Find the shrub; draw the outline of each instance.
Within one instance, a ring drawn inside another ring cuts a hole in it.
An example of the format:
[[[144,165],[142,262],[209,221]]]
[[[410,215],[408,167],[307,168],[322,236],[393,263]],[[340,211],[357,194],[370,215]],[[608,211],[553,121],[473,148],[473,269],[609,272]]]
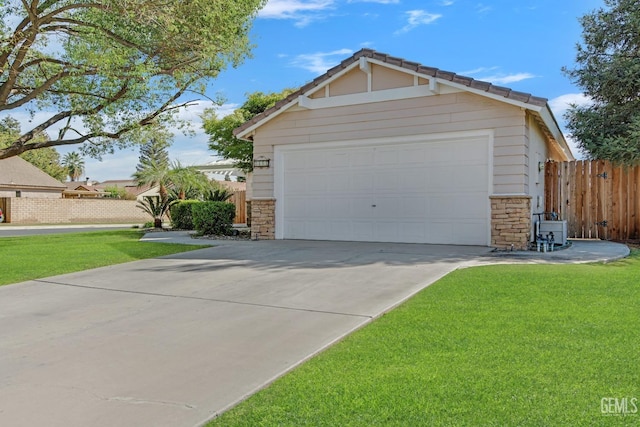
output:
[[[177,202],[174,200],[170,200],[166,197],[154,196],[145,196],[142,201],[137,203],[137,207],[144,211],[154,218],[154,228],[162,228],[162,218],[168,214],[172,205]]]
[[[213,181],[212,181],[209,188],[203,192],[203,200],[208,201],[219,201],[223,202],[226,201],[233,196],[233,191],[232,191]]]
[[[116,186],[108,186],[104,188],[105,193],[104,198],[111,198],[127,200],[135,200],[136,196],[126,191],[126,189],[120,187]]]
[[[195,229],[194,228],[192,210],[192,206],[202,202],[195,200],[183,200],[185,201],[180,201],[171,207],[171,217],[172,227],[176,229],[191,230]]]
[[[233,222],[235,215],[235,205],[231,203],[221,202],[203,202],[192,205],[193,226],[201,235],[231,235]]]

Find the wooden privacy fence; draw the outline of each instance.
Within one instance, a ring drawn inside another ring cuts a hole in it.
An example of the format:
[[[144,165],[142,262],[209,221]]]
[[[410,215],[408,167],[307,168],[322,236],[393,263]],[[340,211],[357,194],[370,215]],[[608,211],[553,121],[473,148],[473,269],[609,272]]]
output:
[[[236,209],[234,221],[235,224],[245,224],[247,221],[246,196],[246,190],[237,190],[233,192],[233,195],[228,201],[235,204],[235,209]]]
[[[568,238],[595,238],[609,240],[632,240],[640,238],[640,167],[615,166],[607,161],[573,161],[560,163],[547,161],[545,168],[545,205],[548,212],[557,212],[559,219],[567,220]]]

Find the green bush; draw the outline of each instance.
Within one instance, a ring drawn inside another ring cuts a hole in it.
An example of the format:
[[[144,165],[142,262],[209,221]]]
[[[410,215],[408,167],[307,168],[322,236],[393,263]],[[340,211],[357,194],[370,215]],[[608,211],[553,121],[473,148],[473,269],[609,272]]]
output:
[[[192,205],[192,212],[194,229],[203,235],[231,235],[233,222],[235,215],[235,205],[231,203],[221,202],[203,202]]]
[[[202,202],[195,200],[182,200],[176,204],[171,207],[171,220],[173,229],[194,230],[192,207],[197,204]]]

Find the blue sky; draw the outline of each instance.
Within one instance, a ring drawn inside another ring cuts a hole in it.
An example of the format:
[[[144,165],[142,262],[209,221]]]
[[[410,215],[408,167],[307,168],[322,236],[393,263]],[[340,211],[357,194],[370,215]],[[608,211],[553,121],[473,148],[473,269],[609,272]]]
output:
[[[247,94],[258,91],[271,92],[300,87],[360,49],[365,47],[405,59],[547,98],[558,121],[563,124],[562,114],[569,102],[586,102],[580,90],[563,75],[561,68],[574,66],[575,44],[580,40],[581,28],[577,18],[603,5],[603,0],[279,0],[270,0],[254,22],[251,36],[255,47],[251,58],[235,69],[228,69],[208,85],[208,96],[222,95],[226,100],[218,115],[224,115],[243,103]],[[210,103],[202,102],[182,115],[194,122],[195,136],[189,137],[177,134],[169,156],[185,165],[203,164],[216,158],[207,146],[207,136],[202,132],[198,116]],[[139,151],[132,149],[104,157],[102,162],[86,158],[86,175],[95,180],[128,179],[135,169]]]

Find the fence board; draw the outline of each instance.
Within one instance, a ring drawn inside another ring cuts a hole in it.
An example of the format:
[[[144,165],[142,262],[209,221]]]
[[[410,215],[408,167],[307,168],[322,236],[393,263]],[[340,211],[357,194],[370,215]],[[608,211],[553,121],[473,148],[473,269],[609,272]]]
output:
[[[597,223],[599,221],[598,216],[598,178],[597,180],[598,171],[601,166],[601,162],[590,162],[591,169],[589,172],[589,208],[591,211],[589,220],[592,225],[591,227],[591,231],[587,237],[591,239],[595,239],[599,238],[600,234]]]
[[[246,211],[246,190],[238,190],[233,192],[233,196],[228,201],[235,204],[236,211],[234,221],[235,224],[245,224],[247,220]]]
[[[561,219],[567,220],[568,236],[574,238],[595,238],[611,240],[621,240],[640,239],[640,166],[626,167],[613,165],[609,162],[601,161],[575,161],[559,163],[551,162],[546,164],[545,179],[545,206],[547,211],[556,211]]]

